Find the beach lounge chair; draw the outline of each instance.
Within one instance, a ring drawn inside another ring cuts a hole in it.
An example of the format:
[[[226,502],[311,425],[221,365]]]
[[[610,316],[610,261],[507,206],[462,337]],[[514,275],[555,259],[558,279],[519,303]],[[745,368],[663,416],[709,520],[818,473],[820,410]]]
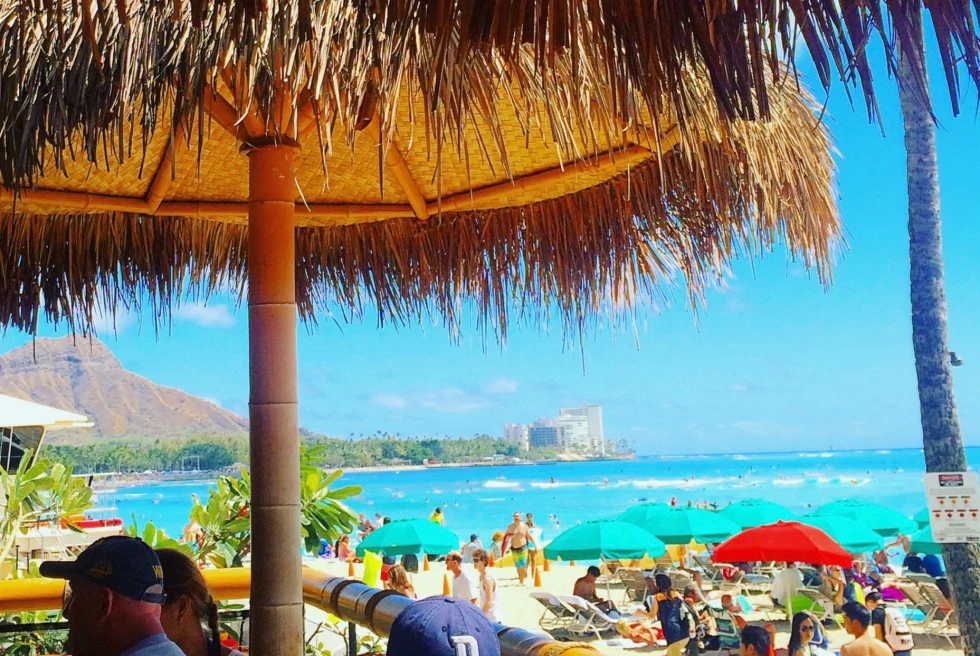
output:
[[[737,623],[731,612],[723,608],[717,608],[709,604],[705,608],[714,621],[718,639],[717,644],[717,649],[709,650],[713,653],[727,652],[730,653],[738,653],[741,642],[741,634]]]
[[[581,635],[593,634],[597,639],[601,639],[603,632],[615,631],[615,626],[618,619],[609,615],[585,599],[574,596],[560,596],[559,600],[575,612],[575,616],[571,624],[565,627],[568,631]]]
[[[907,600],[906,608],[908,609],[906,613],[906,618],[909,623],[914,623],[923,624],[931,620],[936,611],[935,605],[930,602],[922,593],[914,582],[905,580],[901,580],[896,583],[895,587],[903,593]],[[922,614],[922,619],[916,619],[917,612]]]
[[[920,582],[916,584],[923,597],[932,607],[926,617],[922,624],[927,626],[933,622],[937,622],[941,625],[945,619],[953,613],[953,608],[950,602],[945,596],[938,586],[933,582]]]
[[[655,559],[656,568],[666,572],[675,568],[676,566],[669,553],[665,553]]]
[[[548,632],[566,629],[574,622],[576,612],[567,606],[555,595],[545,592],[531,592],[529,596],[543,606],[544,610],[538,622],[540,628]]]
[[[682,570],[676,569],[671,569],[667,573],[671,580],[672,588],[677,591],[683,593],[686,587],[692,584],[694,581],[693,577],[688,573]]]
[[[640,569],[634,568],[621,568],[618,572],[619,578],[624,587],[624,600],[627,604],[641,602],[650,594],[646,578]]]
[[[805,588],[799,590],[799,596],[805,597],[811,602],[811,606],[807,609],[822,622],[826,620],[832,620],[841,630],[845,630],[839,616],[835,611],[833,600],[824,595],[821,591]],[[787,608],[790,620],[794,613],[804,609],[791,609]]]
[[[927,634],[939,636],[946,639],[952,648],[962,648],[962,640],[960,646],[954,642],[954,638],[960,638],[957,615],[956,610],[950,610],[936,626],[926,630]]]
[[[713,587],[722,583],[726,580],[722,572],[722,568],[733,568],[733,566],[724,563],[720,564],[716,564],[708,561],[696,554],[692,552],[690,556],[695,568],[701,572],[704,581],[712,583]]]

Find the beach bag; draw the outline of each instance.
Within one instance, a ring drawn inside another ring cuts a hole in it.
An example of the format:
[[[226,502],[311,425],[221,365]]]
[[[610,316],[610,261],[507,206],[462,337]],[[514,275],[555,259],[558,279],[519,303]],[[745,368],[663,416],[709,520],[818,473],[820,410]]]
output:
[[[914,647],[914,641],[906,620],[902,613],[893,608],[884,608],[884,627],[883,636],[885,641],[894,652],[911,651]]]
[[[664,635],[666,641],[669,645],[690,637],[689,630],[690,625],[687,621],[686,615],[689,614],[686,604],[681,597],[673,593],[670,598],[659,592],[655,597],[658,603],[658,615]]]

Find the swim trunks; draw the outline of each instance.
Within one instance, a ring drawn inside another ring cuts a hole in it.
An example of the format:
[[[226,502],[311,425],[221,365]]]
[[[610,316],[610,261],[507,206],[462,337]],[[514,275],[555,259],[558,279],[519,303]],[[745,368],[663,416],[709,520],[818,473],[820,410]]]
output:
[[[526,545],[520,548],[511,548],[511,552],[515,568],[522,569],[526,569],[528,560],[528,547]]]

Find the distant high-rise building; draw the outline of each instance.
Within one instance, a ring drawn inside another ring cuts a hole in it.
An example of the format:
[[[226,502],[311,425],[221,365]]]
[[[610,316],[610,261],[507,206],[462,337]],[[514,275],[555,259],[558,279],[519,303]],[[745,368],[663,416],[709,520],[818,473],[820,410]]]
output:
[[[528,426],[520,424],[508,424],[504,424],[504,439],[518,444],[521,451],[526,451],[530,449],[529,438],[529,431]]]
[[[566,450],[582,453],[593,453],[590,435],[588,417],[583,414],[567,414],[563,411],[555,421],[561,430],[563,445]]]
[[[561,448],[563,445],[563,437],[562,430],[555,419],[540,419],[527,427],[528,432],[529,444],[530,448]]]
[[[558,421],[567,425],[575,427],[575,436],[574,441],[576,449],[589,452],[595,455],[605,455],[605,441],[604,437],[601,406],[589,404],[584,404],[577,408],[564,408],[560,409]],[[582,427],[585,423],[584,434]]]

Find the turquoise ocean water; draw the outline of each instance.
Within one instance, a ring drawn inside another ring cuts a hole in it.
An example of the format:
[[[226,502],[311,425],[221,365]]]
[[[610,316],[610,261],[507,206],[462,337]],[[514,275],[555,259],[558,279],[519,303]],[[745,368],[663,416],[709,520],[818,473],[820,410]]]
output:
[[[748,498],[761,498],[779,502],[801,515],[825,503],[843,498],[857,498],[887,505],[911,516],[926,505],[922,479],[924,467],[922,450],[868,450],[860,451],[702,456],[662,456],[623,461],[607,461],[521,466],[446,468],[399,472],[346,472],[341,481],[363,486],[363,494],[351,502],[352,509],[373,518],[374,512],[394,518],[426,518],[438,504],[443,507],[447,526],[465,541],[474,532],[487,544],[493,531],[505,527],[514,511],[532,512],[546,540],[579,521],[612,517],[640,501],[667,502],[674,495],[679,503],[707,501],[722,505]],[[149,519],[175,537],[188,520],[192,492],[206,500],[208,481],[188,481],[118,488],[116,500],[117,512],[128,524],[134,512],[141,524]],[[980,460],[980,447],[968,448],[968,459],[974,463]]]

